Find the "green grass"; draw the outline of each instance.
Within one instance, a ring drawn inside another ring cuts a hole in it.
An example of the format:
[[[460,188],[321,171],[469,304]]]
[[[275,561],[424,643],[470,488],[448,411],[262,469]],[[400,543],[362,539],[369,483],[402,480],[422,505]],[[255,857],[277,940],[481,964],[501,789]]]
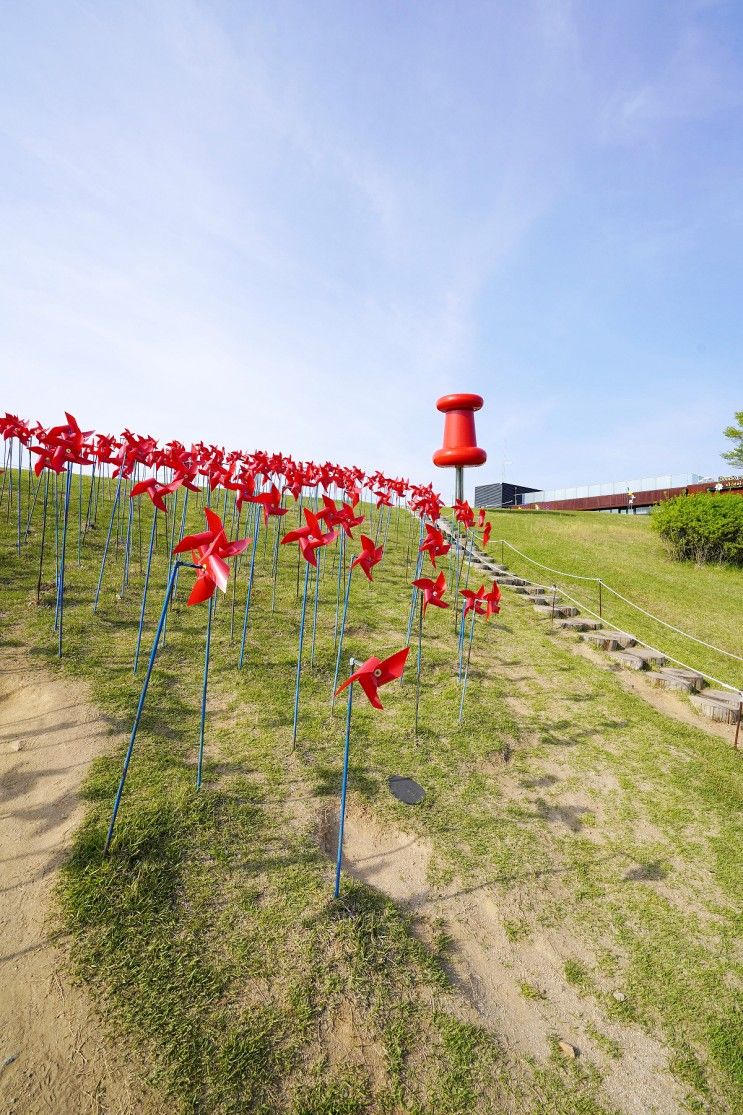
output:
[[[84,788],[89,810],[60,887],[60,919],[72,963],[98,997],[108,1018],[139,1044],[143,1073],[183,1112],[546,1112],[593,1115],[610,1110],[595,1066],[508,1056],[495,1035],[468,1022],[448,975],[449,944],[444,926],[434,924],[423,943],[405,910],[346,876],[340,904],[331,900],[333,869],[317,840],[318,817],[327,806],[337,808],[343,741],[343,701],[330,716],[336,578],[331,568],[322,579],[315,668],[304,673],[298,746],[291,748],[291,718],[298,622],[295,548],[280,548],[276,612],[271,612],[271,546],[259,542],[246,667],[236,670],[237,642],[229,643],[229,591],[215,614],[204,788],[193,791],[206,609],[183,606],[192,573],[184,571],[164,650],[158,657],[111,856],[103,860],[101,848],[140,682],[130,671],[143,574],[136,559],[122,600],[120,553],[107,573],[98,616],[90,609],[108,510],[102,506],[77,566],[75,529],[70,532],[64,663],[56,664],[51,589],[34,606],[39,522],[20,562],[13,554],[13,522],[0,513],[5,558],[1,569],[5,641],[21,641],[47,664],[89,679],[95,699],[111,720],[113,755],[97,760]],[[665,1043],[691,1103],[732,1113],[743,1098],[736,1024],[741,772],[739,758],[717,737],[665,718],[538,623],[527,602],[506,593],[501,617],[475,634],[464,728],[458,726],[452,613],[431,608],[425,624],[420,739],[413,740],[414,688],[410,679],[382,690],[383,712],[355,700],[350,799],[372,810],[382,824],[421,834],[432,846],[431,878],[488,891],[514,949],[555,931],[569,943],[581,989],[611,1020],[642,1027]],[[384,656],[404,644],[413,561],[406,567],[408,517],[394,516],[386,556],[371,585],[354,575],[346,654]],[[388,795],[385,780],[393,773],[408,773],[427,788],[423,805],[407,811]],[[167,575],[160,537],[145,643],[148,648]],[[704,618],[710,630],[727,628],[726,605],[717,595]],[[241,616],[248,566],[238,574],[237,609]],[[152,512],[143,504],[140,527],[145,545]],[[192,505],[188,529],[199,527],[203,516]],[[627,992],[623,1004],[610,997],[617,986]]]
[[[599,578],[655,616],[723,650],[743,657],[743,569],[734,566],[676,561],[651,526],[650,516],[597,514],[589,512],[491,512],[492,535],[488,550],[497,560],[503,555],[510,570],[547,585],[555,583],[596,612],[599,608],[598,586],[543,571],[499,543],[503,539],[534,561],[566,573]],[[612,625],[635,634],[667,653],[734,686],[743,688],[743,664],[706,648],[671,631],[604,591],[602,595],[602,614]]]

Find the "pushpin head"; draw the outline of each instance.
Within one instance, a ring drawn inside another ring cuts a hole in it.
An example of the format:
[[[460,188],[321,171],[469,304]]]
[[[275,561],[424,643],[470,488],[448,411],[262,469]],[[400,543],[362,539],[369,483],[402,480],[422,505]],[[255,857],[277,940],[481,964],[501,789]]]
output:
[[[440,467],[470,467],[482,465],[487,459],[486,451],[477,446],[474,415],[483,405],[483,398],[477,394],[467,393],[453,393],[441,397],[437,402],[437,409],[445,414],[444,446],[433,454],[433,463]]]

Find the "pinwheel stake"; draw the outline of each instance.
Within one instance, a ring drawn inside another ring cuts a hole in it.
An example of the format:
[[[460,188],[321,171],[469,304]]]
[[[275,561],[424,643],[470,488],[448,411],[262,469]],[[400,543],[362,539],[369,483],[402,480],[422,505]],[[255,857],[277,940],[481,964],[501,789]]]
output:
[[[39,569],[36,596],[36,603],[39,604],[41,591],[44,555],[48,502],[49,486],[49,471],[45,469],[45,480],[44,497],[42,517],[42,530],[40,550]]]
[[[356,566],[360,567],[369,581],[373,580],[371,573],[372,568],[381,561],[383,554],[383,547],[376,547],[371,537],[361,534],[362,550],[360,554],[352,560],[349,570],[344,597],[342,617],[339,636],[333,687],[333,695],[331,699],[331,712],[333,711],[335,699],[335,692],[338,682],[343,643],[352,575],[353,571]]]
[[[238,664],[239,669],[243,668],[247,633],[249,612],[254,575],[255,561],[255,557],[258,546],[260,527],[260,511],[257,509],[254,544],[252,548],[244,616],[240,649]]]
[[[156,656],[164,624],[171,593],[178,570],[183,566],[196,567],[187,562],[176,561],[171,570],[161,611],[135,716],[129,743],[126,753],[103,851],[104,856],[108,854],[132,755],[135,741]]]
[[[298,652],[295,687],[292,736],[292,748],[296,745],[298,722],[302,655],[306,615],[307,595],[310,564],[308,560],[306,563],[301,613]]]
[[[143,592],[133,669],[135,676],[137,672],[146,605],[152,558],[157,526],[157,510],[153,505],[153,517],[149,545],[148,555]]]
[[[201,788],[203,763],[207,693],[212,621],[215,597],[213,593],[209,598],[206,639],[205,646],[205,656],[203,680],[198,757],[196,787],[197,791]]]
[[[113,528],[120,499],[121,486],[125,464],[125,459],[120,465],[116,488],[105,542],[103,552],[100,572],[93,604],[93,612],[96,613],[105,569],[105,567]]]
[[[228,543],[220,517],[206,507],[208,530],[182,539],[176,548],[176,554],[192,549],[194,562],[186,562],[177,558],[171,568],[163,603],[133,726],[104,847],[104,855],[108,853],[151,675],[165,623],[170,598],[179,569],[184,566],[197,569],[199,572],[187,602],[189,606],[209,600],[210,606],[208,617],[197,773],[197,790],[200,786],[203,758],[204,733],[213,597],[217,587],[225,593],[229,580],[229,567],[225,559],[240,553],[251,543],[248,537]]]
[[[462,590],[461,594],[466,601],[462,616],[462,631],[464,631],[468,611],[472,612],[469,636],[467,657],[463,677],[461,673],[461,656],[460,659],[460,675],[462,682],[459,710],[458,722],[461,726],[463,718],[464,701],[466,693],[476,616],[483,615],[487,621],[491,615],[498,614],[500,610],[499,604],[501,596],[498,584],[494,581],[490,592],[486,593],[483,584],[476,592],[472,590]]]
[[[462,685],[458,720],[458,724],[462,724],[464,703],[467,686],[468,677],[475,622],[477,611],[473,606],[468,645],[468,650]],[[463,632],[467,621],[463,615],[461,627]]]
[[[68,463],[66,473],[61,550],[61,554],[57,584],[57,618],[58,640],[58,657],[62,658],[63,630],[64,586],[65,565],[66,545],[72,466]]]
[[[349,663],[351,672],[346,680],[335,692],[335,696],[348,687],[347,712],[346,717],[343,766],[334,893],[334,899],[340,896],[340,884],[349,768],[352,706],[354,684],[357,680],[373,707],[383,709],[378,694],[378,688],[402,675],[410,648],[406,647],[382,661],[373,656],[361,664],[351,657]],[[354,673],[354,667],[358,667]]]
[[[304,512],[306,525],[288,532],[282,539],[282,545],[297,541],[300,551],[306,562],[301,614],[293,718],[292,747],[296,746],[303,644],[306,615],[309,574],[309,565],[315,567],[317,578],[318,572],[316,551],[336,540],[337,532],[333,530],[323,534],[319,516],[305,508]],[[316,579],[316,589],[319,584]]]
[[[415,726],[415,739],[418,735],[418,728],[422,650],[422,633],[424,616],[429,604],[445,609],[450,605],[442,599],[446,589],[446,579],[442,570],[435,581],[429,578],[419,578],[412,582],[415,588],[421,590],[421,596],[419,618],[416,681]]]

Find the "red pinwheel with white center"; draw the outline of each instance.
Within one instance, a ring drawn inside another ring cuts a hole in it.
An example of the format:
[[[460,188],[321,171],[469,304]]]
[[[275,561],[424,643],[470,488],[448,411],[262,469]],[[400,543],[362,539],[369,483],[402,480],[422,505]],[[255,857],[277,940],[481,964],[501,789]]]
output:
[[[383,546],[376,547],[373,539],[363,534],[361,536],[362,552],[356,557],[353,560],[350,567],[351,570],[357,566],[361,568],[368,580],[372,581],[371,569],[382,560],[383,552]]]
[[[435,570],[436,567],[436,557],[447,555],[451,547],[449,543],[445,543],[443,534],[434,526],[426,523],[426,530],[427,534],[425,539],[419,548],[419,553],[428,553]]]
[[[218,587],[224,593],[228,585],[230,570],[226,558],[235,556],[244,551],[251,542],[250,537],[228,542],[221,519],[216,513],[209,508],[205,508],[205,514],[209,527],[207,531],[184,537],[174,548],[173,553],[178,554],[191,550],[194,564],[199,567],[199,572],[187,602],[189,606],[208,600]]]
[[[337,531],[332,530],[324,534],[319,520],[319,516],[305,508],[304,513],[306,521],[306,526],[288,532],[281,540],[282,545],[298,541],[302,555],[309,564],[316,567],[317,563],[315,554],[316,550],[329,544],[337,538]]]
[[[462,615],[463,621],[473,608],[478,616],[486,614],[486,606],[484,602],[485,590],[485,586],[481,585],[476,591],[469,589],[460,590],[460,595],[465,598],[465,606]]]
[[[456,500],[453,507],[454,512],[454,516],[457,522],[463,525],[468,529],[474,526],[474,514],[472,508],[466,500]]]
[[[134,484],[130,492],[130,499],[143,494],[147,494],[155,507],[159,510],[166,512],[167,508],[164,497],[172,493],[182,486],[184,482],[184,477],[176,478],[168,484],[159,483],[154,476]]]
[[[435,582],[429,578],[418,578],[411,583],[423,592],[422,611],[424,615],[429,604],[442,608],[448,608],[450,604],[441,599],[447,588],[445,574],[441,570]]]
[[[497,582],[493,581],[493,586],[490,592],[485,594],[482,599],[485,605],[485,615],[487,620],[491,615],[500,613],[499,605],[501,598],[501,592]]]
[[[383,706],[378,696],[378,688],[402,676],[410,647],[406,647],[385,659],[381,660],[373,656],[367,660],[338,687],[335,694],[336,696],[357,680],[370,702],[374,707],[382,710]]]
[[[275,484],[272,484],[271,490],[249,497],[251,502],[257,503],[262,506],[264,515],[264,524],[268,523],[269,516],[282,516],[288,513],[288,508],[281,507],[281,494]]]

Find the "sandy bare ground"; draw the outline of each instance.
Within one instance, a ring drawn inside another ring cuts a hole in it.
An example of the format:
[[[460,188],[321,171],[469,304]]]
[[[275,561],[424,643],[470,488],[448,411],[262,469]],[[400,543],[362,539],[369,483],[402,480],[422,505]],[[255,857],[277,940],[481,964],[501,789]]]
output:
[[[73,832],[83,819],[78,790],[92,759],[111,745],[108,723],[90,705],[83,689],[68,678],[51,676],[34,665],[27,656],[6,648],[0,650],[0,840],[0,1112],[4,1115],[105,1113],[111,1115],[152,1110],[136,1082],[136,1066],[129,1068],[122,1053],[114,1053],[102,1037],[100,1023],[83,989],[71,985],[64,973],[64,958],[50,938],[49,915],[56,872],[68,853]]]
[[[344,868],[411,910],[424,926],[443,923],[451,945],[451,973],[458,989],[474,1011],[474,1020],[492,1030],[516,1062],[525,1056],[543,1062],[548,1059],[552,1035],[574,1047],[581,1058],[600,1069],[607,1102],[625,1115],[680,1115],[687,1110],[679,1086],[668,1070],[668,1054],[661,1044],[637,1027],[608,1021],[594,1001],[579,995],[563,978],[565,960],[575,955],[576,943],[548,930],[535,933],[526,941],[510,941],[504,925],[510,911],[501,909],[497,890],[487,884],[462,889],[457,884],[440,890],[427,882],[431,848],[425,839],[380,825],[364,808],[355,803],[348,811],[344,839]],[[319,838],[329,854],[334,854],[337,838],[337,819],[333,811],[321,817]],[[607,1054],[592,1037],[597,1030],[618,1043],[623,1053],[617,1060]],[[527,982],[545,995],[536,1001],[525,998],[520,988]]]

